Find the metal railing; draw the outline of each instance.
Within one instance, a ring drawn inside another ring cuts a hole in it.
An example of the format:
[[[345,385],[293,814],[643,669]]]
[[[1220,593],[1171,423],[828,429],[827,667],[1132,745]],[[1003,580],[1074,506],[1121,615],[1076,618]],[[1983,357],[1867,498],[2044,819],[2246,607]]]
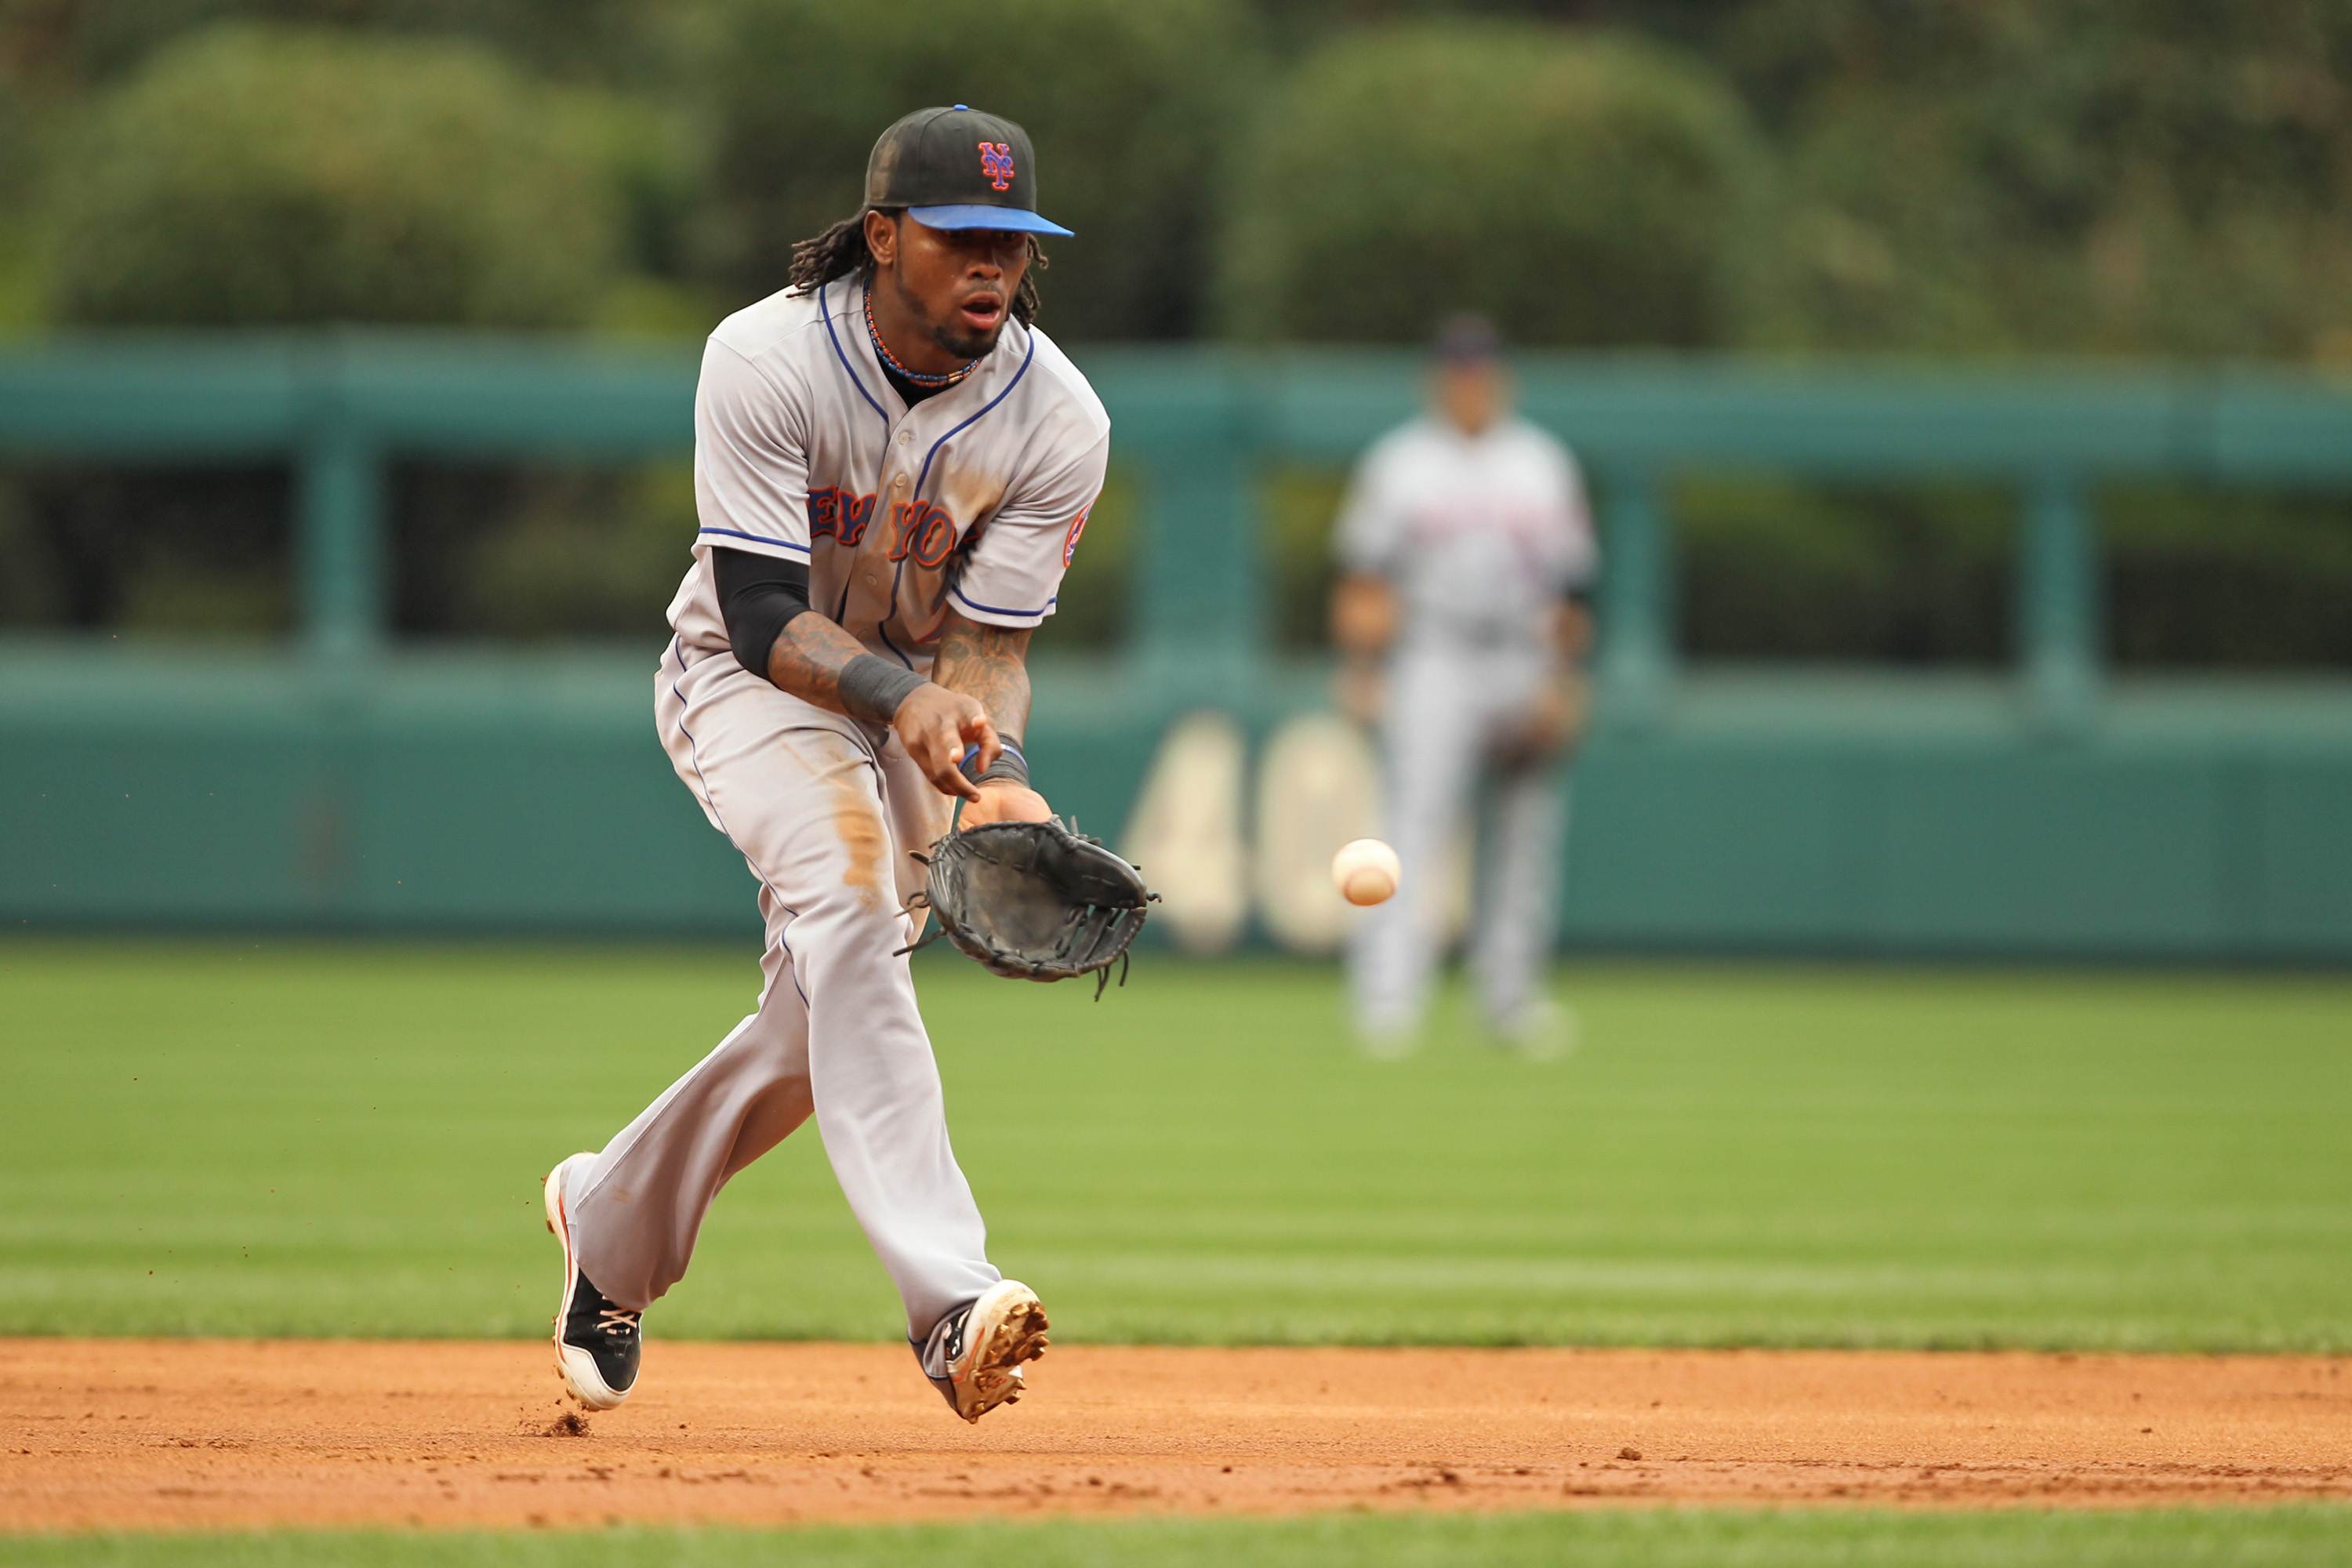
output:
[[[1836,364],[1790,366],[1700,357],[1527,356],[1519,363],[1526,412],[1571,442],[1604,497],[1607,585],[1601,673],[1608,712],[1635,727],[1655,711],[1675,674],[1672,480],[1689,470],[1732,468],[1841,479],[1996,479],[2019,495],[2018,644],[2029,712],[2058,731],[2087,723],[2103,685],[2095,486],[2121,476],[2276,486],[2352,489],[2352,389],[2275,372],[2054,367],[1984,371]],[[283,458],[295,468],[302,635],[322,658],[362,662],[388,638],[384,527],[387,460],[406,456],[632,461],[688,449],[696,351],[520,338],[337,332],[299,336],[90,338],[52,341],[0,353],[0,456],[178,463]],[[1213,690],[1249,665],[1265,645],[1255,479],[1277,458],[1343,461],[1418,405],[1420,364],[1405,353],[1323,351],[1255,356],[1216,350],[1129,348],[1078,353],[1113,416],[1117,455],[1145,476],[1134,651],[1148,672],[1180,688]]]

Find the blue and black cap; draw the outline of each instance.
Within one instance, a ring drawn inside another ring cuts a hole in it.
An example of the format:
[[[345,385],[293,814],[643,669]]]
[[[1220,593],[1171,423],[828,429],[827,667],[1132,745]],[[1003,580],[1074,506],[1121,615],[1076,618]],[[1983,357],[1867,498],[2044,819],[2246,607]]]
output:
[[[1074,232],[1049,221],[1036,212],[1034,157],[1028,133],[1015,122],[961,105],[919,110],[902,118],[883,132],[869,156],[866,190],[866,207],[902,207],[925,226],[940,229],[991,229],[1069,237]]]
[[[1474,312],[1461,312],[1449,316],[1441,323],[1433,344],[1433,356],[1444,366],[1465,369],[1494,364],[1503,357],[1503,342],[1490,319]]]

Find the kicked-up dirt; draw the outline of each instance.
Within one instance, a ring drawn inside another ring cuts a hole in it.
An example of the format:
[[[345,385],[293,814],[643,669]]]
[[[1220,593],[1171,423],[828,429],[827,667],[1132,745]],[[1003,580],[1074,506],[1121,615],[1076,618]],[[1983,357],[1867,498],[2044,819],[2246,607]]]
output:
[[[0,1531],[376,1524],[444,1526],[892,1521],[1132,1511],[1273,1513],[1361,1507],[1513,1509],[1625,1503],[2115,1506],[2352,1498],[2352,1380],[2346,1359],[1856,1352],[1216,1349],[1059,1346],[1030,1369],[1031,1394],[971,1427],[954,1418],[898,1346],[650,1342],[640,1390],[620,1411],[581,1415],[562,1400],[543,1343],[20,1340],[0,1345]]]

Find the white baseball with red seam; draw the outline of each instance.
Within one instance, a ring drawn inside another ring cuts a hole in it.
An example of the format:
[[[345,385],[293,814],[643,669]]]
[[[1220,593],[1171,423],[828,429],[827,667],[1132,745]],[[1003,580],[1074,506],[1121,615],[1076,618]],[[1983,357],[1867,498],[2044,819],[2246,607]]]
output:
[[[1401,863],[1393,848],[1377,838],[1362,838],[1347,843],[1335,855],[1331,868],[1334,884],[1349,903],[1362,907],[1381,904],[1395,893],[1401,878]]]

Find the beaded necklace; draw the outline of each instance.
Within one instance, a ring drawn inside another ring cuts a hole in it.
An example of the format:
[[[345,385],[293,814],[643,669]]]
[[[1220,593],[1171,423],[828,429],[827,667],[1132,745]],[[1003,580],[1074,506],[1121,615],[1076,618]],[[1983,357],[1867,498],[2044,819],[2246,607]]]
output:
[[[982,361],[978,357],[958,370],[942,374],[929,374],[913,372],[900,363],[885,344],[877,328],[872,309],[872,294],[868,290],[864,304],[865,321],[872,345],[882,363],[898,376],[919,387],[940,388],[953,385],[971,374]]]

